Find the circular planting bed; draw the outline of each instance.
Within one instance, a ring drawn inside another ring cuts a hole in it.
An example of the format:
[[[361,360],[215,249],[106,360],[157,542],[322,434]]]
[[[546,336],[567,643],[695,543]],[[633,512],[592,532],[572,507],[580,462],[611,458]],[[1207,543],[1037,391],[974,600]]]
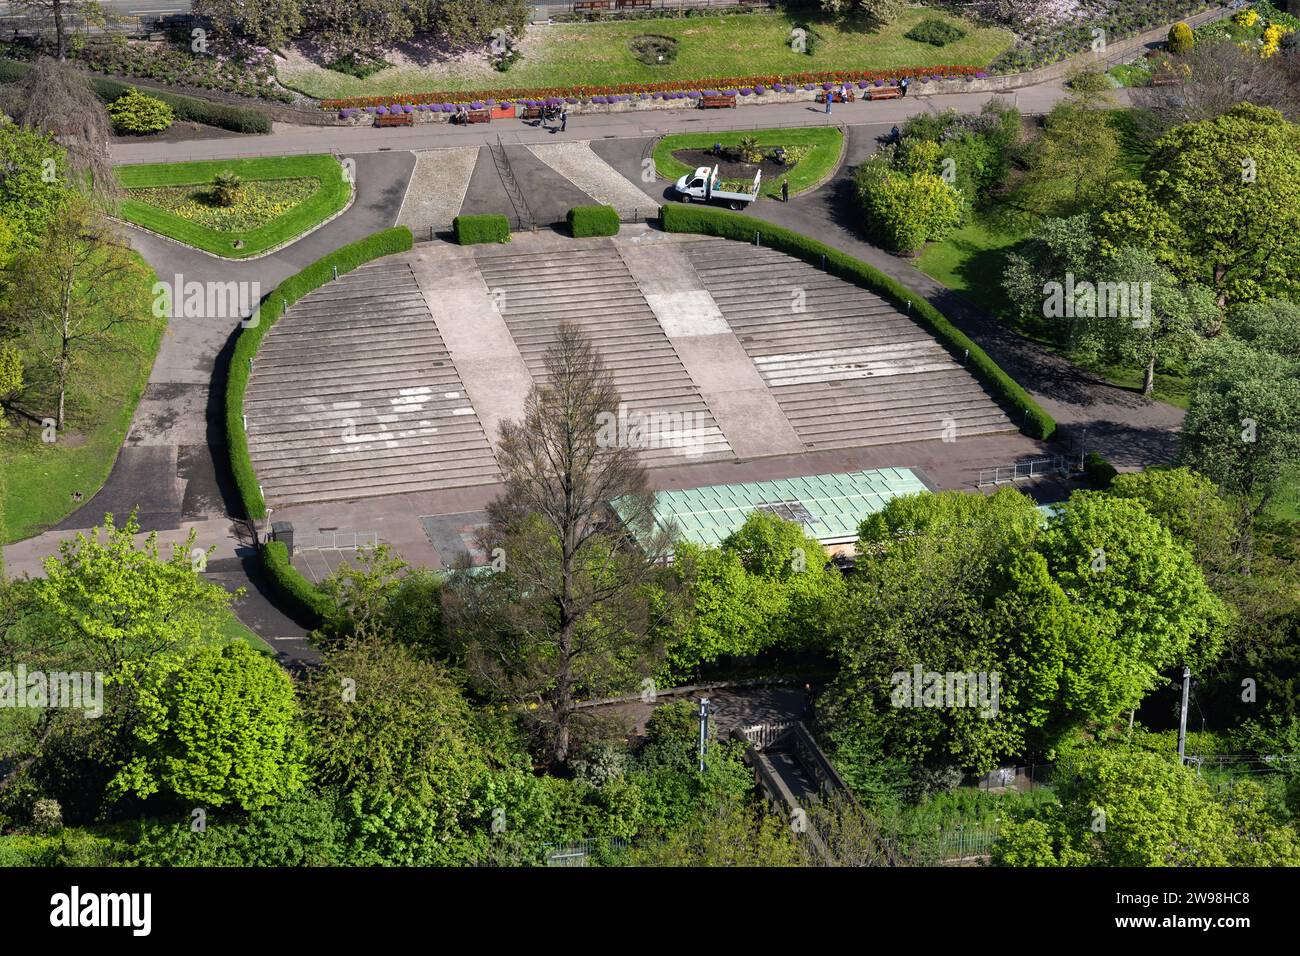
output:
[[[720,178],[752,180],[756,171],[762,170],[764,181],[789,174],[791,166],[775,162],[766,158],[759,163],[748,163],[729,157],[724,148],[724,155],[720,157],[706,149],[685,149],[672,152],[673,157],[690,168],[718,166]]]
[[[678,42],[675,38],[654,34],[645,34],[633,38],[630,42],[629,46],[636,59],[649,66],[657,66],[671,64],[676,58],[677,54]]]

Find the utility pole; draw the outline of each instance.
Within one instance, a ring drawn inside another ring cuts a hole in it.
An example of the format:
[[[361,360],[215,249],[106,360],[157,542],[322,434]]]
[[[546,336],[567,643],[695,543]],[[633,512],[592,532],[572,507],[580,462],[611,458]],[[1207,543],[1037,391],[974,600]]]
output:
[[[702,774],[705,769],[705,759],[707,743],[707,731],[710,702],[709,698],[700,698],[699,719],[699,769]]]
[[[1180,710],[1180,723],[1178,741],[1178,754],[1180,765],[1185,764],[1185,754],[1187,714],[1189,699],[1190,677],[1190,669],[1186,664],[1183,669],[1182,702]]]

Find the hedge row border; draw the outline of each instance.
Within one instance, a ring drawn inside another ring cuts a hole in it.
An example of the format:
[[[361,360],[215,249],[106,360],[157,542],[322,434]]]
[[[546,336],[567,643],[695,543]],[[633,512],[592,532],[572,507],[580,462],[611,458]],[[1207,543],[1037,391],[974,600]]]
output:
[[[880,295],[921,323],[958,359],[963,360],[981,382],[1001,401],[1020,415],[1017,423],[1029,436],[1046,441],[1055,433],[1056,423],[1046,411],[979,346],[922,296],[870,265],[830,246],[789,229],[750,216],[722,210],[669,204],[661,210],[661,225],[666,232],[693,233],[753,243],[756,239],[767,246],[792,255]]]
[[[510,242],[511,230],[509,221],[506,216],[498,214],[483,214],[481,215],[457,215],[453,221],[453,231],[456,243],[463,246],[468,245]]]
[[[413,236],[408,227],[400,226],[379,232],[333,251],[282,282],[262,298],[256,324],[245,327],[236,340],[226,384],[225,403],[227,444],[231,468],[246,517],[254,520],[266,517],[265,502],[250,458],[243,414],[243,403],[254,360],[264,336],[290,306],[307,294],[323,285],[341,275],[377,258],[410,250],[413,246]]]
[[[607,237],[616,236],[620,229],[620,217],[618,211],[610,205],[593,204],[572,207],[566,216],[567,226],[572,238]]]

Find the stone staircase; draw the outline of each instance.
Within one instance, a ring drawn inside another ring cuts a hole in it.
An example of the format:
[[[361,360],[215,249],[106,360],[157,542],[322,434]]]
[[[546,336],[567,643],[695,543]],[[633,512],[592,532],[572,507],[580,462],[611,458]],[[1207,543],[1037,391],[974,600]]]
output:
[[[544,381],[543,356],[564,321],[572,322],[588,334],[613,376],[627,409],[629,423],[641,422],[648,427],[641,458],[649,466],[685,461],[734,460],[733,451],[621,257],[610,242],[600,241],[549,251],[545,257],[519,254],[490,247],[476,247],[476,260],[483,277],[535,382]]]
[[[268,505],[333,501],[497,483],[501,478],[492,450],[407,262],[387,259],[356,269],[302,298],[267,333],[255,362],[244,404],[251,457]]]
[[[727,240],[710,240],[691,245],[692,261],[703,282],[808,450],[858,447],[943,437],[946,431],[956,439],[1017,429],[972,375],[958,363],[928,331],[876,295],[781,252]]]

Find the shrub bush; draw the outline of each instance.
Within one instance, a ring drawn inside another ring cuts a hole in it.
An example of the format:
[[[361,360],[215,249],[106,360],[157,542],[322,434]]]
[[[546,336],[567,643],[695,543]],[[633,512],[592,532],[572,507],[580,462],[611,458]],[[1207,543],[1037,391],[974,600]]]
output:
[[[245,107],[226,105],[163,91],[152,91],[150,95],[171,107],[175,119],[199,123],[242,133],[266,134],[271,132],[272,124],[270,116],[262,111]],[[104,101],[111,104],[134,88],[116,81],[105,79],[91,79],[91,87]]]
[[[511,237],[509,223],[504,215],[489,214],[485,215],[459,215],[452,221],[456,242],[461,245],[509,242]]]
[[[334,251],[286,280],[264,297],[261,303],[258,322],[243,329],[236,341],[227,381],[225,401],[227,441],[232,471],[247,518],[265,518],[265,503],[251,462],[243,420],[243,402],[253,360],[265,334],[283,314],[284,308],[334,278],[335,267],[342,274],[376,258],[411,249],[414,241],[410,230],[403,226],[382,231]]]
[[[918,168],[903,170],[892,168],[883,160],[873,160],[862,164],[856,177],[856,186],[868,229],[881,244],[894,251],[908,253],[919,251],[927,241],[940,239],[964,221],[966,209],[962,195],[956,189],[935,173]],[[936,145],[922,141],[927,147]]]
[[[906,38],[919,42],[927,43],[936,46],[942,46],[961,39],[966,36],[966,31],[952,23],[935,18],[927,18],[920,22],[905,34]]]
[[[1112,465],[1100,454],[1096,452],[1090,452],[1085,455],[1084,462],[1084,471],[1093,482],[1100,488],[1105,488],[1109,486],[1118,473],[1116,468]]]
[[[757,238],[767,246],[820,266],[824,258],[826,271],[880,295],[927,327],[956,359],[964,359],[968,350],[967,365],[981,382],[1014,412],[1013,420],[1030,436],[1044,440],[1052,437],[1056,426],[1054,420],[1032,398],[975,343],[924,298],[873,267],[825,244],[792,231],[752,217],[723,210],[671,204],[661,209],[661,222],[666,232],[695,233],[752,242]]]
[[[137,135],[145,135],[163,131],[170,127],[175,119],[172,108],[160,99],[146,94],[132,87],[127,93],[108,104],[106,108],[115,130],[119,132]]]
[[[620,226],[619,214],[613,207],[606,205],[589,205],[570,208],[567,217],[567,222],[570,233],[575,238],[599,236],[614,236],[618,234]]]
[[[338,612],[332,600],[292,566],[286,545],[278,541],[268,541],[262,546],[261,555],[262,565],[277,596],[277,606],[302,624],[316,628]]]
[[[1191,51],[1195,43],[1193,31],[1186,22],[1178,22],[1170,29],[1168,37],[1168,48],[1171,53],[1181,55]]]

